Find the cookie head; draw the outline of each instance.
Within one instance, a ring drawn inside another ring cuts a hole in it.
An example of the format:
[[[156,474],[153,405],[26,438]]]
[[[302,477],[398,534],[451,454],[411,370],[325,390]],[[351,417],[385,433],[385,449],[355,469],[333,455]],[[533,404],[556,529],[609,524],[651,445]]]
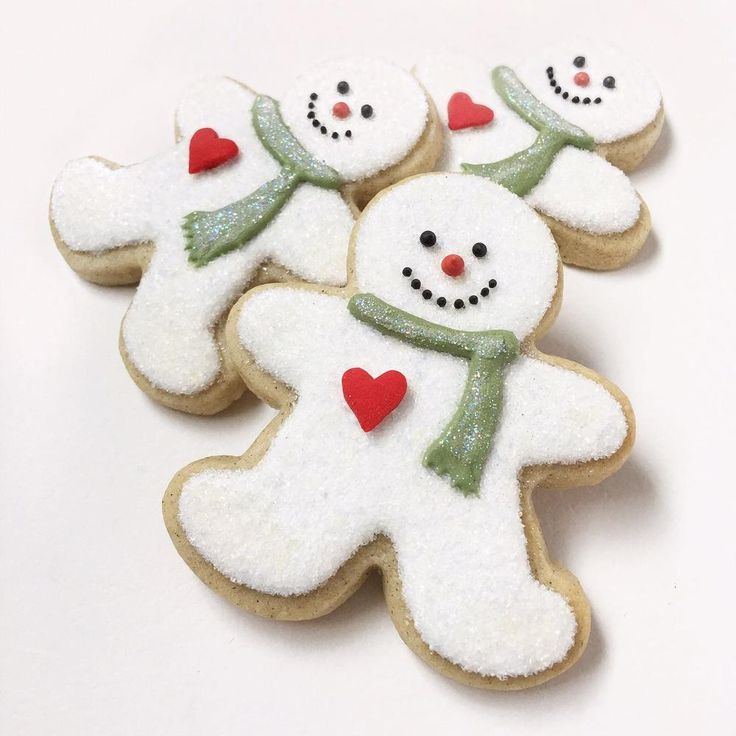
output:
[[[354,267],[358,290],[374,294],[394,306],[431,322],[463,330],[502,329],[512,331],[521,340],[532,332],[550,306],[557,287],[558,273],[557,249],[548,228],[521,199],[487,179],[464,174],[429,174],[410,179],[391,188],[374,199],[358,221],[354,235]]]
[[[550,47],[521,64],[516,70],[521,80],[539,100],[570,122],[582,128],[600,143],[615,141],[643,130],[656,116],[661,104],[661,97],[655,80],[641,63],[615,48],[588,41],[574,41]]]
[[[282,100],[281,111],[285,122],[307,150],[339,173],[348,182],[367,178],[398,163],[408,155],[423,133],[428,121],[428,103],[422,88],[409,73],[380,59],[347,59],[317,66],[309,73],[298,79]]]

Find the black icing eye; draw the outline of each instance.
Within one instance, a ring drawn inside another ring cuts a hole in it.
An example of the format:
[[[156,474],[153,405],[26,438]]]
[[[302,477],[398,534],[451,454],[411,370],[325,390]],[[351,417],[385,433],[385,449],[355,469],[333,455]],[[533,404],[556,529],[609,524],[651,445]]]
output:
[[[581,68],[585,66],[586,60],[584,56],[577,56],[573,61],[573,65],[578,68]]]
[[[365,118],[367,119],[372,117],[373,113],[373,109],[371,105],[367,104],[366,104],[361,107],[361,115]]]
[[[431,231],[427,230],[422,232],[419,239],[421,244],[426,247],[430,247],[435,245],[437,239],[435,233]]]
[[[487,247],[483,242],[478,242],[473,245],[472,250],[473,255],[478,258],[482,258],[486,256],[487,252]]]
[[[350,88],[349,84],[345,81],[340,81],[337,85],[337,92],[344,95],[348,93],[350,89]]]
[[[604,87],[611,89],[615,88],[616,81],[614,77],[612,76],[608,76],[604,78],[603,83]]]

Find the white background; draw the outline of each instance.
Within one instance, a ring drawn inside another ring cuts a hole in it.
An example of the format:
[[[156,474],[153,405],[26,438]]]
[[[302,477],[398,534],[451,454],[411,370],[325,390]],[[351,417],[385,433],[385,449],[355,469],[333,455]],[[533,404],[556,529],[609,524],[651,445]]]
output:
[[[209,0],[200,2],[68,0],[48,4],[12,3],[3,11],[0,102],[1,387],[0,392],[0,732],[9,736],[32,734],[442,734],[734,734],[734,488],[732,466],[736,445],[733,329],[736,271],[733,192],[736,58],[731,3],[615,2],[444,2],[384,0],[294,3]],[[375,578],[335,614],[311,624],[274,623],[243,613],[205,588],[178,557],[161,522],[160,499],[172,475],[186,463],[210,454],[240,454],[273,414],[253,399],[243,399],[217,419],[193,418],[155,406],[130,381],[117,352],[118,327],[133,290],[93,287],[75,276],[55,250],[47,225],[47,198],[53,178],[66,160],[93,152],[123,163],[142,159],[171,144],[176,97],[193,78],[225,72],[277,97],[294,74],[318,58],[354,53],[388,56],[405,65],[434,49],[467,50],[496,63],[511,61],[541,43],[578,33],[628,46],[652,68],[663,89],[668,119],[661,141],[633,179],[652,210],[654,230],[636,263],[619,273],[597,274],[567,268],[563,311],[542,348],[583,362],[610,377],[628,393],[638,416],[638,443],[625,469],[598,488],[538,493],[537,502],[551,553],[578,574],[594,609],[594,629],[588,650],[573,670],[547,685],[521,693],[489,693],[460,686],[432,672],[409,651],[394,632]]]

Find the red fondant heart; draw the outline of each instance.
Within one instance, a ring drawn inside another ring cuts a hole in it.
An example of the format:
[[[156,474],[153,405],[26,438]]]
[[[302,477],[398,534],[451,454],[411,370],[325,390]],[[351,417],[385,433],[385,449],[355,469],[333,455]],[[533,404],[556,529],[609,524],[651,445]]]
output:
[[[452,130],[459,130],[472,127],[478,127],[489,124],[494,119],[494,113],[492,109],[484,105],[473,102],[472,98],[467,94],[463,92],[456,92],[451,97],[448,102],[447,108],[448,112],[448,127]]]
[[[221,138],[213,128],[201,128],[194,133],[190,141],[189,152],[189,173],[193,174],[218,167],[237,156],[239,152],[239,148],[235,142],[226,138]]]
[[[365,432],[369,432],[381,423],[401,402],[405,395],[407,388],[406,378],[402,373],[392,370],[386,372],[374,379],[371,375],[361,368],[356,367],[345,371],[342,377],[342,387],[345,400]]]

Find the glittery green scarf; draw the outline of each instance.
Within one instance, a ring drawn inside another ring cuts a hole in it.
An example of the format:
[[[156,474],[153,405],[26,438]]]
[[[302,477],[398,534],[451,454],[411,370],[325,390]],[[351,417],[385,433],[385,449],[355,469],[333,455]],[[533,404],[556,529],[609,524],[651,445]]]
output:
[[[595,145],[593,138],[580,128],[569,123],[536,98],[521,82],[509,67],[499,66],[492,71],[493,86],[507,105],[538,131],[538,136],[530,147],[505,159],[490,164],[461,164],[464,171],[489,178],[521,197],[533,189],[545,175],[557,153],[567,144],[591,151]]]
[[[187,214],[182,225],[190,262],[197,266],[203,266],[220,256],[245,245],[262,230],[284,207],[300,183],[309,183],[328,189],[338,189],[343,183],[337,172],[311,155],[292,134],[281,117],[277,102],[268,96],[256,96],[252,109],[252,118],[255,131],[262,144],[281,165],[281,170],[277,177],[265,183],[246,197],[215,211],[197,211]]]
[[[504,369],[519,356],[519,343],[512,331],[494,330],[476,332],[453,329],[424,320],[392,306],[372,294],[362,293],[353,296],[348,303],[348,309],[353,316],[384,334],[400,339],[416,347],[449,354],[469,360],[469,370],[462,398],[451,420],[425,453],[422,463],[440,476],[447,477],[452,486],[466,495],[478,495],[482,473],[491,450],[502,407]]]

